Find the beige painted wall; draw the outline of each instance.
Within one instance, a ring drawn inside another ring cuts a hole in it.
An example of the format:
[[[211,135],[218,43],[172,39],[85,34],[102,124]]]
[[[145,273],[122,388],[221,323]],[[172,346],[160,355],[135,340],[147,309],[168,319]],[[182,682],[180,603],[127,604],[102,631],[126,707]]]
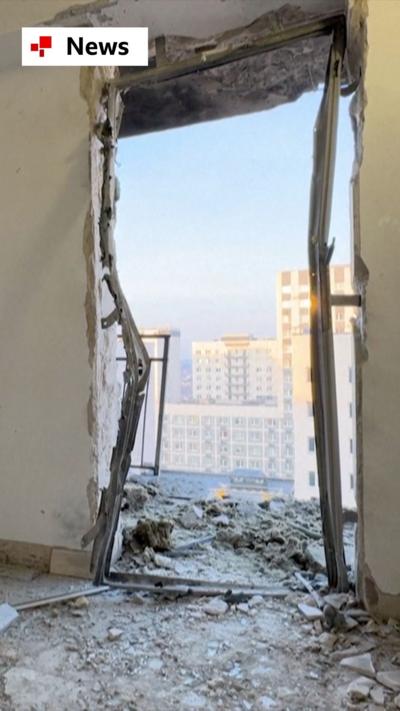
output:
[[[400,519],[399,511],[400,493],[400,381],[399,372],[400,354],[399,285],[400,263],[400,87],[396,79],[400,71],[399,29],[400,25],[400,3],[392,0],[369,0],[368,51],[365,83],[367,100],[363,140],[364,152],[360,175],[361,252],[370,272],[366,306],[368,360],[363,367],[363,447],[364,469],[360,503],[363,518],[362,533],[365,559],[360,568],[362,585],[368,604],[379,611],[400,615]]]
[[[87,106],[80,95],[79,69],[21,69],[19,32],[0,35],[0,110],[2,121],[1,189],[2,207],[0,226],[2,250],[0,262],[0,319],[1,337],[0,360],[0,461],[1,483],[0,508],[0,538],[79,548],[81,536],[90,524],[87,485],[94,474],[87,412],[92,375],[89,365],[85,301],[87,285],[86,265],[83,250],[84,226],[90,203]],[[21,9],[21,25],[24,21],[23,4],[15,2]]]

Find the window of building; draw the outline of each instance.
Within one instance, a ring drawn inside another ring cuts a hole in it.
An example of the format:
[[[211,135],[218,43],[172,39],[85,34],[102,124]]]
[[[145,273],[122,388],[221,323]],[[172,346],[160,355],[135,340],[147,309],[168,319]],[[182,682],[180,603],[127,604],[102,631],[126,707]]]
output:
[[[311,487],[315,487],[316,483],[316,475],[314,471],[310,471],[308,474],[308,478],[309,486]]]
[[[353,452],[353,440],[354,439],[350,438],[349,443],[349,450],[352,455]]]
[[[314,452],[315,450],[315,438],[313,437],[309,437],[308,440],[308,451],[310,452]]]
[[[355,485],[354,479],[354,475],[352,474],[350,474],[350,489],[353,490],[354,490],[354,483]]]
[[[351,401],[349,404],[349,417],[352,418],[353,416],[353,404]]]
[[[350,366],[348,369],[348,382],[351,383],[353,382],[352,368]]]
[[[307,270],[300,270],[298,273],[298,279],[299,285],[305,286],[303,285],[308,285],[309,279],[309,275]]]
[[[307,413],[309,417],[312,417],[313,415],[313,403],[309,401],[307,403]]]

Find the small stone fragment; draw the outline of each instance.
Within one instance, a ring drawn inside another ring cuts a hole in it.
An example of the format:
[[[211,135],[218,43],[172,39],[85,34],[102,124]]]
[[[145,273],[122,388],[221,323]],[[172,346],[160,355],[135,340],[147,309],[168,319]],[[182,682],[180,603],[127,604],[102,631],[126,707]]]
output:
[[[342,609],[348,601],[350,597],[345,593],[331,593],[323,597],[325,602],[333,607],[337,610]]]
[[[397,708],[400,708],[400,694],[398,695],[394,698],[394,703]]]
[[[217,525],[224,526],[228,526],[230,521],[229,520],[228,516],[225,514],[221,514],[212,519],[212,522]]]
[[[372,700],[376,705],[380,706],[384,706],[385,704],[385,695],[383,690],[382,687],[375,686],[375,687],[371,689],[370,694]]]
[[[323,613],[319,608],[313,607],[304,603],[299,603],[298,608],[301,613],[307,620],[312,621],[321,619],[323,617]]]
[[[71,606],[77,609],[79,609],[88,608],[89,604],[89,599],[85,596],[80,596],[71,602]]]
[[[211,616],[217,616],[222,615],[226,613],[228,609],[228,604],[223,600],[219,598],[215,598],[208,603],[203,608],[205,613]]]
[[[236,609],[241,612],[248,614],[249,610],[249,607],[247,603],[239,603],[238,605],[237,603]]]
[[[351,701],[364,701],[368,698],[370,690],[373,684],[373,681],[365,677],[361,676],[352,681],[349,685],[347,690],[347,694]]]
[[[137,484],[130,483],[125,487],[124,494],[125,499],[123,503],[122,509],[128,509],[131,511],[137,511],[143,508],[147,501],[149,497],[147,491],[141,485]]]
[[[400,691],[400,671],[395,670],[393,671],[386,671],[378,672],[376,677],[378,682],[384,686],[395,691]]]
[[[337,636],[334,634],[328,632],[324,632],[319,636],[318,641],[321,647],[322,648],[328,650],[332,650],[337,640]]]
[[[375,670],[370,653],[366,653],[360,655],[343,658],[340,662],[340,666],[341,666],[371,678],[375,678]]]
[[[123,630],[116,628],[112,627],[114,628],[109,628],[107,636],[109,641],[116,641],[121,638],[123,634]]]
[[[253,595],[255,596],[251,597],[248,603],[250,609],[264,604],[264,598],[260,595]]]
[[[156,566],[162,568],[174,570],[175,568],[175,562],[170,558],[164,555],[159,554],[155,553],[153,557],[153,561]]]
[[[346,613],[344,616],[344,625],[345,629],[349,631],[359,626],[359,621]]]
[[[263,696],[259,698],[258,703],[260,708],[263,709],[271,709],[276,707],[276,703],[271,697],[267,696]]]

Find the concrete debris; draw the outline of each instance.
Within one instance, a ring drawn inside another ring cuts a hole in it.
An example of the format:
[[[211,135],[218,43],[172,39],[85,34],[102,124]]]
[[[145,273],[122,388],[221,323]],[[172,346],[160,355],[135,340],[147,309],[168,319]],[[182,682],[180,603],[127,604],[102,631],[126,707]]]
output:
[[[332,606],[337,610],[341,610],[349,601],[349,595],[345,593],[332,593],[324,596],[324,603]]]
[[[119,640],[122,636],[123,634],[123,630],[119,628],[113,627],[109,629],[107,635],[108,640],[111,641],[115,641]]]
[[[0,632],[5,631],[18,617],[18,613],[16,609],[7,603],[2,603],[4,604],[0,604]]]
[[[378,706],[385,706],[385,694],[383,689],[379,686],[376,686],[372,688],[370,692],[370,696],[373,702]]]
[[[375,670],[370,653],[365,653],[360,655],[347,657],[341,660],[340,663],[341,666],[371,678],[375,678]]]
[[[299,603],[298,608],[302,615],[309,621],[319,620],[323,617],[323,613],[319,608],[305,604],[306,603]]]
[[[388,688],[394,691],[400,691],[400,671],[395,670],[393,671],[382,671],[377,673],[376,678],[379,683]]]
[[[345,649],[338,650],[332,653],[331,657],[333,661],[340,661],[345,658],[356,656],[367,653],[377,646],[373,643],[366,642],[356,645],[346,646]]]
[[[339,611],[331,605],[325,605],[323,609],[323,623],[325,628],[329,630],[344,631],[349,631],[358,626],[358,621],[348,615],[346,611]]]
[[[265,601],[263,597],[259,595],[254,595],[256,596],[251,597],[248,604],[251,609],[258,606],[263,605]]]
[[[203,518],[203,510],[200,506],[192,505],[187,509],[183,511],[179,518],[179,522],[183,528],[188,529],[198,528]]]
[[[227,611],[229,606],[225,601],[220,598],[215,598],[205,605],[203,609],[206,614],[212,616],[219,616],[225,614]]]
[[[160,519],[161,520],[144,519],[140,519],[133,528],[125,528],[124,533],[124,542],[125,546],[129,546],[134,552],[148,547],[156,551],[167,551],[171,545],[171,534],[174,527],[174,522],[170,520]]]
[[[263,696],[258,699],[258,702],[260,709],[271,709],[276,708],[277,704],[276,703],[271,697],[267,696]]]
[[[153,560],[156,566],[162,568],[171,570],[175,570],[177,564],[172,560],[166,556],[159,554],[154,553],[154,557]]]
[[[89,604],[89,599],[85,596],[80,596],[74,600],[69,603],[71,607],[78,609],[83,609],[88,608]]]
[[[333,649],[338,638],[337,635],[327,632],[323,632],[318,636],[318,641],[321,649],[330,651]]]
[[[123,511],[128,509],[130,511],[135,512],[143,509],[145,505],[149,498],[149,494],[145,488],[138,484],[130,483],[125,486],[124,492],[124,497],[121,508]]]
[[[361,676],[352,681],[349,685],[347,690],[347,694],[350,700],[357,702],[364,701],[368,699],[370,691],[373,685],[373,681],[371,679]]]
[[[396,707],[396,708],[400,708],[400,694],[398,695],[394,698],[394,703]]]

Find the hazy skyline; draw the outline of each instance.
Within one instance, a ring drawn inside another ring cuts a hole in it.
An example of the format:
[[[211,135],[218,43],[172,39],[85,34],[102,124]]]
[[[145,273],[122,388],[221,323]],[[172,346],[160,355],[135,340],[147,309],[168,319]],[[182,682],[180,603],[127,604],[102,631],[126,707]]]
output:
[[[182,331],[182,357],[189,357],[191,340],[216,338],[226,333],[247,332],[257,336],[275,336],[275,274],[280,270],[306,267],[309,194],[312,165],[313,128],[321,96],[319,91],[303,96],[299,101],[269,111],[121,140],[118,152],[118,173],[121,184],[116,233],[118,265],[122,283],[136,321],[140,327],[174,326]],[[348,112],[348,100],[341,99],[339,136],[331,235],[337,237],[333,263],[349,262],[350,243],[349,186],[353,156],[353,140]]]

